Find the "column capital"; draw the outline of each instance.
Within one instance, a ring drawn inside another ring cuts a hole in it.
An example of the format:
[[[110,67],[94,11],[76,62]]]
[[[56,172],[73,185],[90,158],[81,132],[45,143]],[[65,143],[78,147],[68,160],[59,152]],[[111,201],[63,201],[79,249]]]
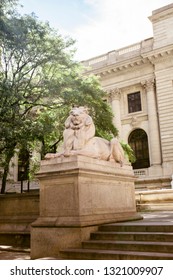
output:
[[[145,89],[147,90],[145,91],[149,91],[155,88],[155,81],[154,77],[152,78],[151,78],[147,80],[141,81],[141,84],[144,88]]]
[[[108,92],[110,101],[116,100],[120,100],[121,94],[121,90],[118,88],[113,88],[115,89],[110,89]]]

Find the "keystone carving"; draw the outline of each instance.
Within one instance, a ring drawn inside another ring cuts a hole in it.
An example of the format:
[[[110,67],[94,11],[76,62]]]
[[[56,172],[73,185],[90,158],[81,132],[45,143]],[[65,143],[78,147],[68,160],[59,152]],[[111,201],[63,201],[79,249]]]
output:
[[[132,123],[130,123],[132,127],[137,127],[139,125],[139,121],[135,115],[133,118],[132,116],[131,122]]]

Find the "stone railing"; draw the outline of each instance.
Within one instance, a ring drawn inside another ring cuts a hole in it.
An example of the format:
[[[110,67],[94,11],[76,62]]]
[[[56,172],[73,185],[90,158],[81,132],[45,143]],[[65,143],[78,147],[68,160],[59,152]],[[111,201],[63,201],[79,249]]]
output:
[[[95,57],[97,58],[88,61],[88,64],[91,65],[96,64],[100,62],[108,60],[107,59],[107,55],[102,55],[104,56]]]
[[[142,49],[141,48],[141,43],[137,43],[137,44],[126,47],[119,50],[118,51],[118,55],[122,55],[128,53],[130,53],[134,51]]]
[[[153,46],[153,38],[149,38],[149,39],[144,40],[135,44],[116,50],[114,50],[105,54],[95,57],[85,61],[82,61],[82,64],[87,67],[92,67],[92,69],[102,66],[112,64],[114,63],[123,61],[125,59],[129,59],[136,56],[146,52],[152,50]]]
[[[148,175],[147,169],[140,169],[138,170],[134,170],[134,175],[138,177],[144,176]]]

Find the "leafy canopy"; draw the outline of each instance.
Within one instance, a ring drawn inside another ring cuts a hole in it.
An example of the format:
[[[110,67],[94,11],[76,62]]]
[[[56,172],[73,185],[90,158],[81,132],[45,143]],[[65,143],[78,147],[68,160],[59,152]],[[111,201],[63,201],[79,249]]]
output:
[[[62,140],[62,132],[64,128],[64,122],[69,112],[71,106],[75,104],[88,106],[90,113],[94,120],[96,127],[97,135],[104,137],[109,138],[110,134],[115,134],[118,132],[112,123],[112,113],[108,104],[103,101],[104,93],[101,88],[97,79],[93,76],[85,77],[82,74],[82,66],[73,59],[74,49],[74,41],[70,38],[64,38],[55,30],[50,27],[48,23],[40,22],[34,14],[21,16],[14,10],[9,11],[7,4],[18,1],[6,1],[1,1],[0,30],[1,59],[0,76],[0,147],[1,165],[8,170],[9,162],[15,151],[16,147],[32,147],[36,140],[42,141],[44,149],[43,154],[47,152],[48,148],[56,141]]]

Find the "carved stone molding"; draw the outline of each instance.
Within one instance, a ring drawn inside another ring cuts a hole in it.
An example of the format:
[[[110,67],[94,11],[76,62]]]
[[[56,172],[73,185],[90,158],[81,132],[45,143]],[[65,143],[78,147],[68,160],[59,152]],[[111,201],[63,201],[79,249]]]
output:
[[[135,116],[133,116],[131,120],[131,123],[130,123],[132,127],[135,127],[139,126],[140,122],[138,118]]]
[[[111,89],[108,94],[109,94],[109,99],[111,103],[113,100],[120,100],[121,96],[121,90],[118,88],[113,88],[115,89]]]
[[[154,78],[150,78],[150,79],[143,81],[141,81],[141,85],[143,86],[146,91],[149,91],[154,89],[155,87],[155,79]]]

